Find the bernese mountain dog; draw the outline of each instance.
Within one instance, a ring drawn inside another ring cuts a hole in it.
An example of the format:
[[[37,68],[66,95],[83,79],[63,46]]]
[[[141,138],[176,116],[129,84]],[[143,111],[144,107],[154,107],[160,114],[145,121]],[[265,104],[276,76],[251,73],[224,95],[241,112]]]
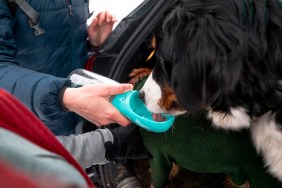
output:
[[[266,166],[271,174],[282,181],[282,53],[282,2],[278,0],[181,0],[177,6],[163,19],[162,26],[156,36],[156,53],[158,62],[140,92],[140,97],[143,98],[148,109],[154,113],[166,113],[177,115],[188,112],[195,112],[204,108],[209,110],[208,116],[216,127],[228,130],[239,130],[245,128],[250,130],[254,145],[263,158]]]

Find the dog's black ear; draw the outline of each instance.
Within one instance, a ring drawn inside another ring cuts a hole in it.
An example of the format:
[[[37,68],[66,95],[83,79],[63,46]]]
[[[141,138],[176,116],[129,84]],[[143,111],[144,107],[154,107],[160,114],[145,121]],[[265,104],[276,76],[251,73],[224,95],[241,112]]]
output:
[[[206,86],[202,77],[198,76],[189,76],[187,70],[183,65],[179,64],[175,65],[177,66],[174,66],[172,71],[171,78],[172,87],[175,93],[177,100],[178,103],[184,108],[188,110],[197,110],[204,106],[206,103],[207,96],[206,95]]]
[[[168,61],[172,62],[172,66],[171,83],[179,103],[186,109],[196,110],[208,105],[213,104],[226,97],[230,93],[234,92],[241,77],[244,64],[247,60],[247,40],[244,31],[240,24],[240,19],[237,18],[238,14],[235,6],[230,6],[228,2],[212,0],[217,2],[214,6],[210,6],[214,3],[204,3],[202,4],[198,1],[183,7],[178,7],[168,16],[163,25],[163,31],[162,40],[159,51],[162,57]]]

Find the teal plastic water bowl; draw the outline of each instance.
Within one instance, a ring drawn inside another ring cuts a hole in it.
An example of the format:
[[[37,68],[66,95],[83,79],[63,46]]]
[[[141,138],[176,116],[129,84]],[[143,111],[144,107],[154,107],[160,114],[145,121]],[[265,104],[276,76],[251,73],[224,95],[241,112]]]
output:
[[[120,112],[134,123],[139,126],[149,131],[156,132],[158,133],[167,131],[173,124],[175,117],[168,114],[162,114],[163,118],[164,116],[164,121],[155,121],[153,118],[153,114],[149,111],[147,109],[144,103],[138,96],[139,92],[135,90],[131,90],[131,91],[121,94],[117,95],[113,98],[111,102]]]

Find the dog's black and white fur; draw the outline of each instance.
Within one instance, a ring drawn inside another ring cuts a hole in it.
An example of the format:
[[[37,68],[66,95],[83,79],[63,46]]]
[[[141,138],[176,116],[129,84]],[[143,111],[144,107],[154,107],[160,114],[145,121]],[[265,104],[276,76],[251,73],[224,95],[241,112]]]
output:
[[[192,112],[204,108],[209,109],[209,115],[215,126],[225,129],[238,130],[245,128],[250,128],[254,144],[258,152],[262,154],[266,165],[271,173],[282,182],[282,88],[279,82],[282,75],[282,6],[278,0],[182,0],[164,19],[160,33],[156,37],[156,49],[158,60],[157,64],[141,91],[148,109],[156,114],[164,112],[176,115],[186,112]]]

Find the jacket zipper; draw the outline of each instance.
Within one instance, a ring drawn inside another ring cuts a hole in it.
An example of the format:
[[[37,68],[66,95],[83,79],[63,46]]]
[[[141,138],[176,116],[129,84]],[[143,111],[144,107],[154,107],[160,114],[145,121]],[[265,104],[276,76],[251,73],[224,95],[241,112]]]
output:
[[[74,39],[75,23],[75,19],[73,15],[74,13],[72,5],[72,0],[66,0],[68,11],[69,9],[70,21],[70,39],[71,45],[70,43],[71,47],[71,54],[70,65],[74,65],[75,61],[74,52],[75,51],[74,46]]]
[[[73,13],[73,12],[71,0],[66,0],[69,12],[69,13],[72,17]]]

